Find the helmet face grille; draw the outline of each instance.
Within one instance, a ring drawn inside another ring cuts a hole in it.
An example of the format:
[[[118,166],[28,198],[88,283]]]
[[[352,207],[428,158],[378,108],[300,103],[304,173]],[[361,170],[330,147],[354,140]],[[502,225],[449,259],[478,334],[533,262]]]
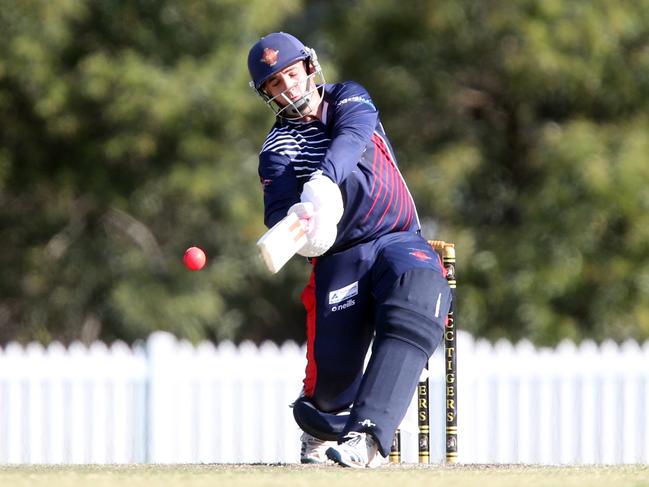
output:
[[[297,100],[292,101],[285,95],[289,88],[272,98],[262,91],[258,91],[267,104],[278,117],[289,119],[298,119],[312,114],[311,99],[314,94],[325,82],[324,77],[318,64],[312,73],[308,75],[306,79],[307,87],[304,94]],[[320,77],[316,83],[316,76]],[[277,100],[282,100],[281,105]]]

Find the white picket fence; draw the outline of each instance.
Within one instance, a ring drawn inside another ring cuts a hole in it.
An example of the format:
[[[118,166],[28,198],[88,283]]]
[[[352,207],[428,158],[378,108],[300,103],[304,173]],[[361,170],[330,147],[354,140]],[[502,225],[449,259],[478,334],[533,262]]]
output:
[[[95,343],[88,348],[76,343],[66,349],[57,343],[45,348],[33,343],[24,348],[13,343],[0,350],[0,463],[218,463],[297,462],[299,458],[299,433],[288,406],[298,394],[305,365],[305,349],[293,343],[256,345],[245,343],[236,348],[232,343],[191,345],[159,331],[140,346]],[[458,429],[459,461],[465,463],[540,463],[544,464],[649,463],[649,344],[606,342],[599,346],[587,341],[578,346],[566,341],[555,349],[537,349],[525,341],[514,346],[504,340],[493,345],[460,332],[458,336]],[[431,361],[431,461],[444,461],[443,423],[444,419],[443,363],[441,353],[436,353]],[[415,401],[402,425],[403,460],[417,461]]]

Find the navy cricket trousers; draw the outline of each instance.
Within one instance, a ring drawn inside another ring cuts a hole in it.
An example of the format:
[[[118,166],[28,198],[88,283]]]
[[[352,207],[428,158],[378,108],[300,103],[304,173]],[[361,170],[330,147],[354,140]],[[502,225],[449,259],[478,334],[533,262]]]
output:
[[[317,409],[325,413],[335,413],[353,407],[342,435],[350,431],[364,431],[372,433],[379,442],[381,452],[386,456],[395,429],[403,418],[413,394],[422,369],[440,341],[450,301],[450,292],[439,256],[418,233],[399,232],[314,260],[312,275],[302,295],[307,315],[307,364],[304,382],[304,393]],[[374,339],[371,358],[364,374],[365,356]]]

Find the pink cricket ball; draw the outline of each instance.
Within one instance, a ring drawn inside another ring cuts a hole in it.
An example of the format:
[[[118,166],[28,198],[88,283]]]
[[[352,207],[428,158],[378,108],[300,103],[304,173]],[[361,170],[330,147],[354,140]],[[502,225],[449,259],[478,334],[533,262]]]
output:
[[[190,270],[194,271],[199,270],[203,268],[206,262],[206,256],[203,250],[197,247],[189,247],[185,252],[183,258],[183,262],[186,267]]]

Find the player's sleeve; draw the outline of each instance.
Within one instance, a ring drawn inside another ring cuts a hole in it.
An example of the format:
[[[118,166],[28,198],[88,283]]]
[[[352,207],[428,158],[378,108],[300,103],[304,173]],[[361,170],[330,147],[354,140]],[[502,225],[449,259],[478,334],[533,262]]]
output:
[[[330,105],[330,110],[333,109],[332,141],[325,155],[321,168],[323,173],[334,181],[339,184],[355,169],[377,125],[378,113],[367,91],[359,84],[352,82],[348,82],[343,84]]]
[[[263,152],[260,154],[259,175],[261,184],[263,189],[264,209],[264,222],[267,227],[270,228],[286,216],[288,210],[291,206],[299,201],[299,196],[297,180],[293,171],[289,164],[289,160],[284,156],[271,152]]]

